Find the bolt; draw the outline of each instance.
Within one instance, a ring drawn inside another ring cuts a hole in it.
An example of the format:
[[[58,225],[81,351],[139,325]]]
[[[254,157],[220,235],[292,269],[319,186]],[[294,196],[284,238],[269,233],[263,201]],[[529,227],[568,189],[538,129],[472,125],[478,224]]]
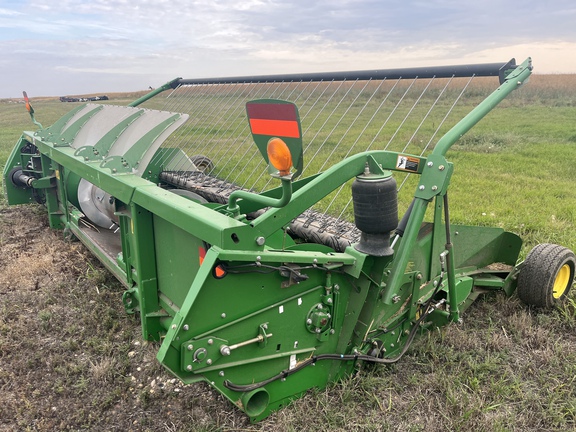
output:
[[[439,188],[435,185],[431,187],[432,191],[435,191]]]
[[[212,339],[208,339],[207,343],[209,344],[207,345],[212,345],[213,344],[213,340]]]
[[[445,168],[445,166],[443,165],[439,165],[438,169],[441,171],[443,171]]]
[[[260,236],[256,238],[256,244],[260,246],[264,245],[265,241],[265,238],[261,236]]]
[[[184,332],[185,331],[188,331],[189,329],[189,325],[185,324],[183,327]]]
[[[313,259],[313,264],[317,264],[318,262],[318,260],[317,259]]]
[[[265,322],[265,324],[262,324],[262,328],[265,330],[269,329],[268,328],[268,326]]]
[[[337,291],[340,289],[339,285],[337,284],[334,285],[334,290]]]
[[[316,328],[315,331],[317,334],[321,333],[321,329],[320,328]]]
[[[259,261],[257,262],[261,261],[262,257],[261,259],[261,256],[257,256],[256,259],[256,261]]]
[[[306,320],[306,324],[309,325],[313,324],[312,323],[312,318],[311,320],[310,318]]]
[[[229,356],[231,353],[231,351],[229,347],[225,345],[224,345],[220,347],[220,352],[222,356]]]
[[[222,319],[226,318],[226,313],[222,313],[221,316],[221,318],[224,318]]]
[[[193,349],[194,348],[192,344],[190,344],[187,346],[187,350],[192,351]]]
[[[318,304],[317,307],[317,309],[321,310],[323,308],[322,304]]]
[[[432,167],[433,166],[433,162],[431,161],[430,160],[427,164],[428,167]]]
[[[177,328],[176,324],[174,324],[170,327],[174,330]]]
[[[331,335],[335,334],[335,330],[333,329],[331,329],[330,332]]]
[[[114,173],[118,172],[117,171],[117,169],[113,168],[112,171]]]
[[[224,371],[220,371],[219,374],[220,377],[224,377],[225,375]]]
[[[212,364],[212,360],[211,359],[207,359],[206,363],[208,364],[206,365],[211,365]]]
[[[398,295],[394,295],[392,299],[393,303],[398,303],[401,299],[402,298]]]
[[[418,273],[420,274],[417,274],[416,279],[418,280],[422,280],[423,277],[422,274]]]
[[[329,304],[332,304],[333,302],[332,298],[329,298],[325,301]]]
[[[419,188],[420,192],[421,191],[425,190],[425,186],[424,185],[420,185]]]
[[[189,371],[192,371],[192,365],[189,365],[185,368]]]

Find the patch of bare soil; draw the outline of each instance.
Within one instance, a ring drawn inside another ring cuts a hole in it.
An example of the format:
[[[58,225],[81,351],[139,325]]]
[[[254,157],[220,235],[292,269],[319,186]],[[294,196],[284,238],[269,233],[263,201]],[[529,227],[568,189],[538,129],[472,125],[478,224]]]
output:
[[[464,316],[464,322],[428,332],[416,340],[405,357],[391,367],[363,367],[359,374],[310,393],[255,426],[237,408],[203,382],[185,386],[161,367],[155,358],[159,345],[142,341],[139,318],[125,314],[121,299],[123,288],[78,242],[66,242],[60,232],[49,229],[44,208],[33,206],[0,208],[0,431],[286,431],[522,431],[568,431],[576,428],[576,301],[572,295],[565,307],[546,313],[522,305],[518,299],[497,295],[480,300]]]
[[[121,300],[123,288],[88,252],[81,243],[64,241],[62,233],[48,228],[44,208],[32,206],[0,208],[0,431],[173,431],[251,428],[245,417],[206,384],[183,385],[160,366],[155,357],[158,345],[142,342],[138,317],[126,315]]]

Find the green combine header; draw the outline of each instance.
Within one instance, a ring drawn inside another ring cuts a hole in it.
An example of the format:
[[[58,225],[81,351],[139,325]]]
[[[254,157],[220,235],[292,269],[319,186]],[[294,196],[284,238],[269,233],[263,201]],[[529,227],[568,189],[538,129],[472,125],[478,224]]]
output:
[[[451,146],[500,102],[529,78],[532,69],[529,58],[526,62],[350,72],[186,80],[178,78],[127,106],[83,103],[48,128],[38,123],[27,97],[27,108],[39,130],[23,133],[8,160],[4,172],[5,193],[10,204],[40,203],[46,207],[50,226],[83,243],[126,286],[122,299],[126,312],[140,315],[143,338],[158,343],[158,361],[185,384],[205,380],[256,422],[313,388],[321,388],[354,372],[362,363],[387,364],[399,361],[419,332],[460,320],[467,308],[481,295],[501,291],[539,307],[552,307],[562,302],[574,281],[575,259],[572,251],[558,245],[538,245],[522,263],[518,261],[522,240],[516,235],[498,228],[456,225],[450,222],[448,191],[454,166],[446,157]],[[469,113],[462,112],[459,103],[473,79],[490,80],[494,90]]]

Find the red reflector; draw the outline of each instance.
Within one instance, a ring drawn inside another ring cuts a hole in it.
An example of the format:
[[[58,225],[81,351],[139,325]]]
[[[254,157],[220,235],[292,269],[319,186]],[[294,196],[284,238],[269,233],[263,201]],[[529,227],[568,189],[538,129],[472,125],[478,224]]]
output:
[[[248,103],[246,107],[248,116],[251,119],[278,120],[291,121],[297,121],[297,118],[295,106],[291,104],[280,104],[276,103],[272,104],[264,103]]]
[[[216,278],[221,278],[225,276],[226,272],[221,265],[219,265],[214,268],[214,274]],[[199,261],[200,267],[203,263],[206,255],[206,251],[203,247],[199,247],[198,249],[199,255]]]
[[[292,138],[299,138],[300,134],[298,124],[296,121],[275,120],[259,119],[250,118],[250,125],[252,133],[258,135],[265,135]]]

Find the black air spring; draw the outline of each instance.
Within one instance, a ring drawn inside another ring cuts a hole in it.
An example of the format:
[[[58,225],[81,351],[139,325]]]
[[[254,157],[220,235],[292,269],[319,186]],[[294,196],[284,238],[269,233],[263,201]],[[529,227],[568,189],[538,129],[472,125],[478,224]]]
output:
[[[376,176],[366,172],[356,178],[352,185],[352,193],[355,222],[356,227],[362,232],[360,242],[354,245],[356,250],[374,256],[393,256],[393,250],[390,246],[390,234],[398,225],[397,183],[390,173]]]

